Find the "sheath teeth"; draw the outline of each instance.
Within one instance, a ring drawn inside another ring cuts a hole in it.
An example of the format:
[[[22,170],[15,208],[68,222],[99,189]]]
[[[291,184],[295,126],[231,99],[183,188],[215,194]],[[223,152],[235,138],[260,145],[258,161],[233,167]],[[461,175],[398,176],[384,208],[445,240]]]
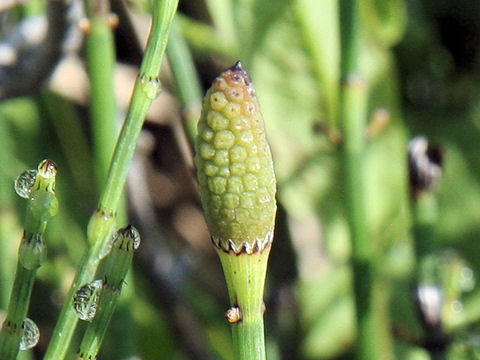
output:
[[[233,253],[237,255],[244,254],[250,255],[256,253],[260,253],[272,244],[273,240],[273,231],[269,231],[263,239],[255,239],[253,242],[243,241],[237,245],[232,239],[223,239],[213,236],[212,237],[212,242],[215,247],[220,250],[226,253]]]

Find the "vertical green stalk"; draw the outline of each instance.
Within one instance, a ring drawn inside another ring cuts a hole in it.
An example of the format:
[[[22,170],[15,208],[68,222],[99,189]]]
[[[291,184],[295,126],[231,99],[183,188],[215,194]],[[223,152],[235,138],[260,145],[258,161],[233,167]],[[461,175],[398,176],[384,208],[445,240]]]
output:
[[[373,261],[372,246],[367,221],[366,193],[364,168],[365,158],[365,136],[367,105],[367,90],[365,81],[360,74],[359,63],[360,52],[359,47],[359,5],[357,0],[340,0],[341,35],[341,77],[342,81],[341,90],[340,120],[343,137],[343,158],[345,186],[345,198],[348,220],[351,236],[354,295],[356,308],[357,340],[356,358],[373,360],[378,358],[375,345],[378,339],[375,329],[375,315],[373,297]]]
[[[181,32],[180,26],[177,17],[172,24],[169,42],[167,48],[167,54],[169,62],[175,82],[177,92],[182,106],[182,110],[184,115],[187,134],[192,144],[196,134],[196,127],[197,121],[200,115],[202,103],[202,92],[199,79],[195,67],[191,53],[187,43]]]
[[[115,99],[114,81],[115,59],[114,41],[111,26],[108,21],[111,17],[109,0],[86,0],[86,11],[90,24],[86,39],[86,50],[88,70],[91,88],[90,108],[92,120],[96,182],[100,188],[105,183],[115,144],[117,131],[116,126],[117,109]]]
[[[27,315],[34,282],[37,271],[46,258],[46,245],[44,241],[44,235],[49,219],[55,215],[58,208],[58,204],[55,194],[55,186],[56,166],[52,161],[44,160],[38,165],[38,171],[30,170],[26,171],[16,180],[15,187],[18,194],[29,201],[26,214],[25,229],[19,249],[19,255],[16,273],[8,307],[7,315],[0,333],[0,360],[15,360],[19,351],[21,339],[24,332],[24,321]]]
[[[273,237],[276,208],[276,183],[270,149],[266,140],[264,124],[253,84],[249,75],[239,61],[234,66],[224,71],[215,80],[205,96],[195,145],[197,172],[200,188],[200,194],[212,240],[221,261],[227,283],[231,308],[227,311],[226,318],[232,325],[232,331],[234,348],[237,360],[257,359],[261,360],[266,358],[263,319],[263,297],[268,258]]]
[[[225,43],[232,44],[237,44],[237,36],[235,27],[234,10],[235,5],[234,1],[228,0],[206,0],[206,4],[208,8],[208,12],[213,22],[216,31]]]
[[[113,29],[117,26],[118,17],[110,12],[110,0],[85,0],[86,11],[90,24],[86,39],[86,57],[91,88],[90,107],[93,141],[94,166],[98,195],[105,183],[116,142],[118,136],[116,96],[114,81],[116,58]],[[127,199],[123,195],[117,208],[117,223],[122,224],[127,222]],[[121,348],[116,348],[117,356],[123,350],[129,353],[134,353],[134,338],[126,336]],[[132,319],[130,314],[125,308],[125,314],[121,318],[121,329],[132,329]],[[123,300],[127,303],[132,300],[124,297]]]
[[[77,355],[77,359],[95,359],[97,355],[111,319],[116,307],[117,302],[128,271],[132,261],[134,252],[138,247],[140,243],[140,237],[137,230],[132,226],[127,226],[116,233],[113,239],[111,251],[105,260],[105,265],[103,273],[103,285],[101,289],[98,308],[92,322],[88,327],[82,340],[79,351]]]
[[[45,355],[45,360],[60,360],[64,358],[74,332],[78,319],[73,310],[72,301],[75,291],[82,285],[92,280],[96,272],[102,253],[107,245],[115,224],[116,211],[123,192],[126,181],[129,165],[134,153],[136,143],[149,107],[160,91],[159,73],[168,39],[169,29],[178,4],[178,0],[154,1],[152,26],[145,53],[134,89],[130,106],[115,149],[107,178],[97,209],[93,214],[89,223],[87,234],[89,244],[67,298],[52,336],[52,339]]]
[[[233,255],[217,249],[222,265],[226,280],[232,308],[227,311],[226,316],[227,320],[232,323],[232,335],[234,348],[237,359],[253,359],[257,360],[266,359],[264,327],[263,317],[264,309],[263,297],[268,258],[270,250],[269,246],[261,252],[250,254]],[[238,309],[241,320],[237,322],[235,318],[230,318],[229,313]]]
[[[416,276],[419,281],[422,277],[422,272],[419,265],[431,253],[434,246],[436,233],[436,228],[438,217],[438,208],[437,197],[435,193],[425,192],[413,200],[413,229],[414,241],[415,255],[417,259],[416,263],[417,267]]]
[[[296,11],[303,33],[303,38],[312,58],[316,77],[321,88],[325,95],[325,105],[328,118],[328,123],[333,130],[338,126],[339,81],[340,73],[339,59],[340,59],[338,4],[337,0],[325,0],[321,1],[311,0],[296,0]]]

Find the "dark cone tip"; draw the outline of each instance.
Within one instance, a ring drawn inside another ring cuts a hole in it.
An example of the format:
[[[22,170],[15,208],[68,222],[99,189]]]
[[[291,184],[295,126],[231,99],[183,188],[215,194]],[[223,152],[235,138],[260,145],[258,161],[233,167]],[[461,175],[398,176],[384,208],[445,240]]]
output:
[[[232,67],[227,70],[238,71],[245,71],[245,70],[241,61],[239,59]]]
[[[252,81],[249,74],[245,68],[240,60],[238,60],[233,66],[225,70],[224,74],[226,74],[236,83],[240,83],[242,82],[248,87],[248,91],[251,96],[255,96],[255,90],[253,86]]]

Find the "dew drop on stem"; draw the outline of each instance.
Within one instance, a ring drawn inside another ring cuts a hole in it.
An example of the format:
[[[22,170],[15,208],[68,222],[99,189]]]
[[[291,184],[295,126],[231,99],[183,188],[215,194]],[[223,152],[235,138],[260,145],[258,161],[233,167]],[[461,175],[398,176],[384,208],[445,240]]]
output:
[[[103,259],[108,255],[109,255],[112,249],[113,245],[114,242],[117,235],[117,233],[114,233],[112,237],[110,238],[108,242],[105,243],[99,253],[99,259]]]
[[[473,290],[475,286],[476,281],[475,279],[475,275],[472,269],[468,266],[463,266],[460,272],[460,287],[461,291],[467,292]]]
[[[21,197],[27,199],[30,197],[31,191],[34,185],[38,171],[36,170],[26,170],[16,178],[14,186],[16,193]]]
[[[39,340],[40,336],[40,332],[38,327],[33,320],[29,319],[30,318],[25,318],[22,323],[22,335],[19,346],[19,350],[27,350],[32,348],[36,346]]]
[[[454,300],[450,305],[451,311],[457,314],[462,312],[463,310],[463,303],[459,300]]]
[[[160,87],[161,83],[158,77],[152,77],[145,74],[140,75],[140,80],[141,88],[143,92],[147,97],[148,98],[153,100],[154,99],[159,95],[160,91]]]
[[[74,311],[79,319],[87,321],[91,321],[95,316],[98,305],[100,291],[103,286],[103,281],[98,279],[88,283],[80,287],[77,291],[74,297],[73,302]]]

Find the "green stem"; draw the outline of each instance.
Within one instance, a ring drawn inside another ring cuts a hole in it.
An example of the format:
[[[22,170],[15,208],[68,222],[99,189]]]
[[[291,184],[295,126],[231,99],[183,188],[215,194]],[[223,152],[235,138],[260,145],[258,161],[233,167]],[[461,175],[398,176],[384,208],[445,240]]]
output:
[[[263,317],[264,308],[263,297],[268,258],[270,246],[261,252],[250,254],[243,254],[237,255],[231,252],[227,253],[221,250],[217,250],[221,261],[227,284],[230,300],[231,307],[238,307],[241,313],[241,321],[232,324],[232,333],[234,349],[237,360],[243,360],[252,359],[259,360],[266,359],[264,328]]]
[[[343,159],[345,182],[345,198],[349,225],[351,234],[352,252],[353,279],[358,340],[357,358],[373,360],[378,358],[375,345],[378,339],[375,329],[376,324],[373,291],[373,255],[367,220],[366,192],[364,172],[365,154],[365,136],[367,105],[367,91],[365,83],[359,72],[359,19],[358,0],[340,0],[342,54],[341,61],[341,70],[342,78],[340,116],[343,138]]]
[[[208,12],[213,22],[216,31],[226,44],[237,44],[237,31],[235,27],[234,10],[234,5],[231,0],[224,0],[220,1],[214,0],[206,0],[206,5],[208,9]]]
[[[65,154],[69,169],[72,174],[74,185],[79,189],[79,194],[87,194],[91,192],[91,185],[93,182],[93,178],[89,162],[91,158],[90,146],[87,135],[82,127],[82,122],[73,103],[65,98],[51,91],[45,89],[42,93],[40,103],[45,112],[49,122],[54,127],[59,144],[60,144],[62,153]]]
[[[178,19],[175,19],[171,28],[169,43],[167,49],[167,54],[175,82],[176,87],[183,111],[187,133],[191,143],[193,143],[196,133],[197,122],[200,116],[202,103],[202,92],[198,75],[195,69],[195,65],[193,61],[192,55],[179,26]]]
[[[20,262],[18,264],[13,287],[8,308],[7,316],[2,327],[2,331],[0,337],[0,358],[5,360],[16,359],[19,351],[19,346],[22,335],[22,323],[27,314],[30,302],[30,300],[37,269],[29,270],[23,267]]]
[[[328,117],[328,123],[332,129],[338,126],[339,80],[340,75],[339,60],[340,56],[338,16],[338,6],[337,1],[328,0],[320,2],[313,0],[297,0],[296,12],[303,32],[303,38],[313,60],[314,69],[319,86],[325,94],[325,104]],[[327,32],[330,36],[324,36]]]
[[[178,0],[154,1],[154,12],[152,28],[148,42],[146,52],[140,68],[140,73],[136,81],[134,91],[126,120],[117,143],[107,179],[107,183],[99,202],[99,208],[108,213],[115,212],[125,184],[129,166],[135,149],[135,144],[152,101],[159,95],[160,87],[159,74],[168,38],[170,26],[178,4]]]
[[[116,125],[117,109],[115,99],[114,80],[115,58],[114,41],[112,31],[108,23],[108,18],[110,9],[108,0],[88,0],[86,3],[87,14],[90,22],[90,30],[86,39],[86,48],[87,62],[91,88],[90,107],[91,111],[94,149],[95,170],[97,183],[99,187],[103,186],[106,179],[113,152],[115,145],[117,129]]]
[[[82,285],[92,280],[98,267],[100,256],[112,233],[115,223],[115,214],[125,186],[128,170],[143,123],[151,103],[158,94],[160,87],[158,78],[168,38],[169,29],[178,4],[178,0],[154,1],[153,21],[146,51],[134,89],[130,106],[115,149],[104,189],[100,198],[97,209],[91,217],[87,234],[89,245],[68,295],[53,334],[52,339],[45,355],[44,360],[59,360],[64,358],[73,335],[78,319],[73,311],[72,302],[75,291]]]
[[[87,62],[91,88],[91,96],[90,105],[94,151],[94,165],[97,189],[102,189],[106,181],[110,164],[118,135],[117,119],[118,114],[115,96],[114,80],[116,57],[113,30],[113,16],[110,10],[110,0],[86,0],[86,8],[90,23],[90,30],[86,39],[86,48]],[[126,196],[122,196],[117,209],[117,223],[122,224],[127,223],[127,205]],[[116,354],[120,356],[120,351],[123,350],[122,356],[126,352],[132,354],[135,350],[133,337],[126,337],[122,344],[122,348],[115,348]],[[121,329],[131,329],[133,325],[129,315],[121,318]]]
[[[438,210],[437,195],[433,192],[423,191],[413,202],[413,227],[414,243],[417,268],[417,281],[422,280],[421,270],[419,266],[426,257],[428,255],[432,253],[434,246],[436,233],[435,229],[438,217]]]
[[[238,49],[232,44],[226,43],[223,38],[219,36],[215,30],[210,26],[204,23],[194,20],[189,17],[179,14],[178,19],[182,29],[182,32],[188,42],[194,50],[203,54],[207,57],[214,55],[221,56],[227,58],[237,58],[234,55],[238,53]]]
[[[82,340],[78,354],[78,359],[95,359],[97,355],[111,319],[115,310],[118,299],[120,295],[122,286],[132,261],[134,252],[139,247],[140,237],[137,230],[130,225],[125,228],[118,231],[113,243],[111,252],[105,260],[104,281],[96,314],[92,322],[88,327]]]
[[[106,333],[109,324],[115,310],[117,301],[120,295],[120,290],[109,287],[104,287],[101,294],[101,298],[94,323],[88,327],[81,344],[79,352],[77,355],[77,359],[95,359],[100,349],[104,336]]]
[[[34,183],[28,195],[28,204],[25,222],[25,231],[19,249],[17,268],[12,291],[10,297],[7,314],[0,333],[0,360],[13,360],[17,358],[20,343],[23,333],[22,324],[27,315],[36,274],[38,269],[44,261],[46,256],[46,246],[44,242],[44,235],[48,220],[55,215],[58,207],[54,189],[55,185],[56,166],[52,161],[44,160],[39,165]],[[24,189],[27,187],[19,186]],[[16,184],[19,184],[18,178]]]

